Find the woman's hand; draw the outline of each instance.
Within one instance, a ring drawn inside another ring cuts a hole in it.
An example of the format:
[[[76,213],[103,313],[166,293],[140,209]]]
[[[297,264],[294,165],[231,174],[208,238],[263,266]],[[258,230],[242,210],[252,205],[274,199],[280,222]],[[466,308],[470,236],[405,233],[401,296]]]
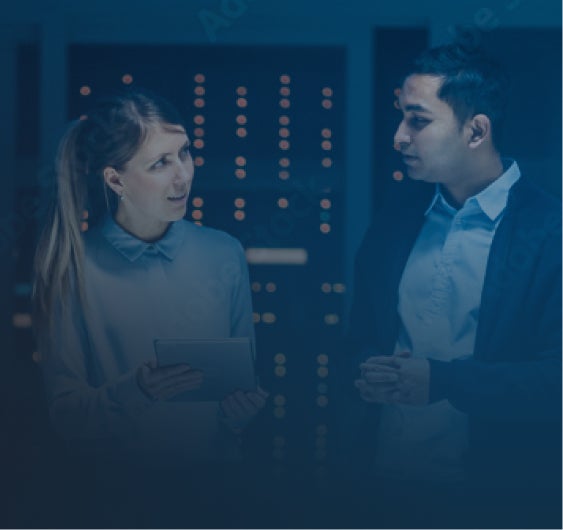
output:
[[[158,367],[155,361],[150,361],[140,366],[137,372],[137,381],[142,391],[154,400],[165,400],[185,392],[199,389],[203,381],[203,373],[200,371],[192,370],[188,364],[180,364],[168,366]]]
[[[258,386],[257,392],[247,392],[237,391],[227,396],[220,402],[220,406],[223,416],[221,419],[235,434],[240,434],[242,431],[265,405],[269,394]]]

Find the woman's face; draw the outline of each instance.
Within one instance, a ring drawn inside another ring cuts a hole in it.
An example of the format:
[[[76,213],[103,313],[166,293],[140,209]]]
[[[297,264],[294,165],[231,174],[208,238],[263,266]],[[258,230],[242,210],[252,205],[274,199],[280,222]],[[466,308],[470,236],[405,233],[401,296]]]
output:
[[[178,125],[156,125],[150,131],[141,147],[127,164],[125,170],[118,172],[109,167],[104,170],[104,177],[107,183],[121,198],[116,215],[116,221],[129,232],[143,240],[154,240],[159,238],[166,230],[170,222],[182,219],[186,212],[186,207],[194,172],[193,162],[189,150],[189,141],[184,128]]]

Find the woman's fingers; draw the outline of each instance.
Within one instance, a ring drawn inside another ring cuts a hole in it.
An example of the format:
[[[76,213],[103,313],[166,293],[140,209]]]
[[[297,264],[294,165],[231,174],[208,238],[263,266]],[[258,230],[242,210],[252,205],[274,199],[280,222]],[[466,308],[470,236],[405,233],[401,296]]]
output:
[[[160,367],[155,367],[154,363],[149,362],[142,366],[140,371],[139,382],[144,391],[156,399],[165,399],[186,391],[198,389],[201,385],[203,380],[203,374],[201,371],[193,370],[186,364],[182,364]]]

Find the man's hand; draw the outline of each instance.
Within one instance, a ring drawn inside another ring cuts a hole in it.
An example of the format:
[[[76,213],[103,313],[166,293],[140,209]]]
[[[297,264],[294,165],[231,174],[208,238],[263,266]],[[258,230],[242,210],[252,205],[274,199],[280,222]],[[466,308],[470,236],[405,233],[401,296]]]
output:
[[[355,382],[355,386],[359,389],[362,397],[365,401],[376,403],[394,403],[414,405],[423,405],[428,404],[429,398],[430,368],[428,359],[412,358],[407,351],[393,356],[379,356],[370,358],[360,366],[362,373],[361,378]]]
[[[363,400],[370,403],[386,403],[390,402],[394,393],[398,391],[399,373],[398,367],[392,363],[386,363],[378,362],[378,359],[393,359],[393,357],[371,357],[361,364],[360,363],[361,377],[354,382],[355,387],[358,389]]]
[[[200,371],[192,370],[188,364],[181,364],[159,367],[158,368],[155,361],[150,361],[140,366],[137,372],[137,381],[139,386],[144,393],[155,400],[165,400],[185,392],[199,389],[203,381],[203,373]]]
[[[221,410],[224,416],[220,419],[236,434],[240,434],[242,431],[266,404],[266,399],[270,395],[258,386],[257,392],[247,392],[237,391],[225,397],[220,403]]]

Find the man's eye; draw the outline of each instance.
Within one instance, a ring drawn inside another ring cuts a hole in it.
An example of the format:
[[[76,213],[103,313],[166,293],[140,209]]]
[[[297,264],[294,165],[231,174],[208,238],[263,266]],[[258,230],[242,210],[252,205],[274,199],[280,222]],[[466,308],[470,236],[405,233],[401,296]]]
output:
[[[186,146],[181,150],[180,155],[182,159],[183,159],[187,158],[190,154],[190,150],[189,146]]]
[[[415,128],[421,128],[430,123],[430,120],[424,118],[414,117],[409,120],[411,125]]]

